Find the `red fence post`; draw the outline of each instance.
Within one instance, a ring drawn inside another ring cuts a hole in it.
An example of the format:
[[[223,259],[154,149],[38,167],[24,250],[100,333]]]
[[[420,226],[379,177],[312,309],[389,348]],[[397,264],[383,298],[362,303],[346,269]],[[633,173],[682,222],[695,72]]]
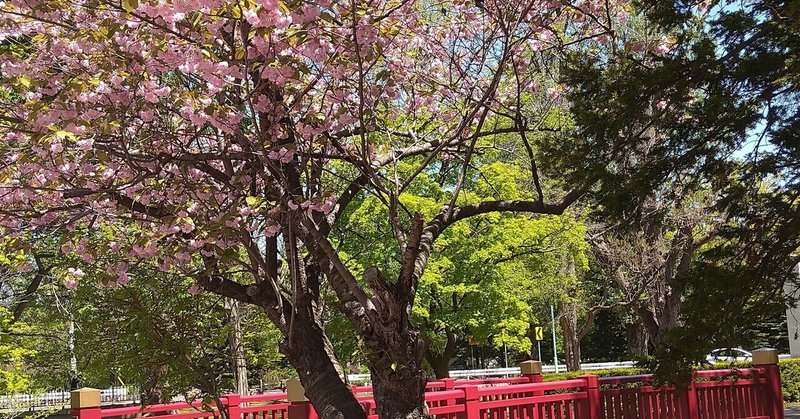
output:
[[[778,364],[778,354],[777,350],[769,348],[762,348],[753,351],[752,359],[754,367],[763,368],[765,372],[764,377],[766,382],[764,389],[764,393],[769,404],[768,411],[772,419],[785,419],[780,374]]]
[[[699,419],[700,417],[699,403],[697,390],[696,383],[696,374],[692,372],[691,380],[687,388],[686,398],[687,402],[687,409],[688,419]]]
[[[452,390],[455,386],[455,380],[452,378],[444,378],[440,380],[443,382],[444,386],[444,390]]]
[[[318,419],[318,416],[310,402],[305,396],[304,389],[298,379],[291,379],[286,381],[287,395],[287,399],[290,404],[288,408],[288,416],[292,419]]]
[[[528,360],[520,363],[520,371],[522,376],[527,378],[529,383],[539,383],[543,381],[542,370],[542,365],[540,361],[536,361]],[[544,391],[535,391],[531,394],[534,396],[540,396],[544,395]]]
[[[540,361],[529,360],[520,363],[520,372],[522,376],[527,378],[529,383],[537,383],[543,381],[542,372],[542,365]]]
[[[240,419],[241,417],[240,394],[227,394],[223,396],[224,404],[228,419]]]
[[[71,415],[73,418],[80,419],[101,419],[101,405],[100,390],[91,388],[83,388],[71,391],[70,395]]]
[[[474,385],[465,385],[456,387],[464,392],[465,415],[464,419],[480,419],[480,397],[478,393],[478,387]]]
[[[587,405],[587,410],[586,414],[588,419],[601,419],[601,401],[599,387],[599,381],[597,375],[585,375],[580,377],[586,381]]]

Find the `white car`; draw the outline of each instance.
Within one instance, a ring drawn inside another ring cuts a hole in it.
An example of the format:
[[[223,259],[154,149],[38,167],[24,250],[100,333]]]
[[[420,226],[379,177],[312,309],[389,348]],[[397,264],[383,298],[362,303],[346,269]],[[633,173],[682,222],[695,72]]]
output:
[[[706,356],[706,360],[710,363],[727,362],[727,363],[734,362],[744,362],[752,360],[752,353],[740,348],[721,348],[713,350]]]

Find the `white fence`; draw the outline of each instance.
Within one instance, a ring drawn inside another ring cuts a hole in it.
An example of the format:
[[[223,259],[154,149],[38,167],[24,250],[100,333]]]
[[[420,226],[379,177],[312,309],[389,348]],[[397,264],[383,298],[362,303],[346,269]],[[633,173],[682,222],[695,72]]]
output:
[[[520,367],[510,367],[508,368],[478,369],[474,370],[456,370],[450,371],[450,377],[461,379],[492,377],[500,377],[515,376],[520,374]],[[623,368],[633,368],[635,361],[623,361],[621,362],[587,363],[581,364],[581,370],[593,370]],[[370,381],[370,374],[350,374],[347,379],[353,383],[364,383]],[[551,365],[542,365],[542,371],[546,373],[551,373],[556,372],[555,366]],[[566,371],[566,365],[558,365],[558,372]]]
[[[30,394],[0,395],[0,409],[5,409],[24,410],[35,407],[60,407],[69,405],[70,401],[70,391],[52,391],[39,394]],[[101,390],[101,402],[105,403],[124,402],[132,402],[139,399],[138,391],[132,388],[122,387],[115,387]]]
[[[508,368],[478,369],[472,370],[456,370],[450,371],[450,377],[461,379],[516,376],[520,374],[520,367],[510,367]],[[634,361],[622,361],[618,362],[581,363],[581,370],[584,371],[608,369],[615,369],[632,368],[636,365]],[[370,374],[350,374],[347,379],[352,383],[368,383],[370,380]],[[557,372],[555,366],[551,365],[542,365],[542,372],[547,373]],[[566,372],[566,366],[562,364],[558,366],[558,372]],[[784,359],[791,358],[789,354],[781,354],[778,359]]]

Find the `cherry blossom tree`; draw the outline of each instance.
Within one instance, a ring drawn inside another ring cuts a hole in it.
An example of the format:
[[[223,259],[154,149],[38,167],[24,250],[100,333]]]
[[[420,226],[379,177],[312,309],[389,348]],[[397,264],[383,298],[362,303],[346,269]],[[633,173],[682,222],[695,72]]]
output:
[[[426,417],[422,360],[427,344],[410,319],[419,280],[426,267],[433,243],[451,224],[477,215],[501,211],[560,214],[600,179],[593,173],[571,177],[553,193],[543,193],[538,151],[531,136],[551,127],[549,107],[562,102],[570,87],[558,84],[557,60],[570,54],[667,53],[670,47],[659,38],[634,43],[613,28],[626,19],[628,7],[623,1],[482,0],[437,2],[406,0],[346,1],[254,0],[0,0],[0,224],[10,239],[58,233],[62,252],[79,257],[84,265],[62,273],[67,287],[76,287],[87,270],[108,284],[123,286],[130,281],[129,266],[139,260],[155,261],[162,270],[196,278],[192,293],[207,291],[262,308],[285,337],[280,349],[298,372],[309,398],[323,418],[364,418],[364,412],[343,381],[321,317],[328,288],[366,347],[379,414],[384,418]],[[400,271],[384,274],[376,265],[359,271],[346,264],[331,233],[355,196],[375,196],[386,208],[392,235],[402,257]],[[474,158],[498,134],[524,152],[529,164],[531,194],[509,200],[499,191],[488,201],[462,193],[466,181],[480,173]],[[444,189],[450,201],[432,219],[410,212],[401,199],[410,186],[446,165],[452,170]],[[623,133],[594,156],[603,162],[615,159],[631,136]],[[83,232],[100,226],[113,232],[107,246],[91,246]],[[566,127],[561,138],[574,134]],[[32,269],[25,260],[18,268]]]

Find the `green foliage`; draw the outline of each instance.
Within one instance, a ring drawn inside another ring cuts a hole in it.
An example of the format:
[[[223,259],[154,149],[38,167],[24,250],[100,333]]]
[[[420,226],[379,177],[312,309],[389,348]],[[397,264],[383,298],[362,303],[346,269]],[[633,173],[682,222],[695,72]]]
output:
[[[604,311],[598,314],[590,331],[581,342],[581,354],[582,362],[611,362],[629,358],[627,344],[627,335],[624,312],[621,310]]]
[[[534,216],[505,213],[490,213],[458,222],[445,231],[436,242],[428,265],[419,283],[417,299],[413,309],[413,320],[432,343],[432,352],[443,353],[454,333],[458,340],[465,340],[468,334],[474,341],[499,347],[505,345],[512,351],[529,352],[532,344],[526,333],[533,319],[533,301],[545,299],[579,298],[569,291],[577,281],[576,273],[564,269],[566,264],[573,264],[579,273],[587,267],[585,236],[586,228],[572,213],[559,216]],[[348,233],[357,233],[357,238],[340,242],[340,251],[349,257],[348,263],[358,273],[370,266],[380,266],[385,276],[390,278],[399,273],[400,252],[387,221],[387,210],[379,198],[371,195],[352,205],[344,225],[348,225]],[[458,203],[467,204],[493,197],[524,199],[531,197],[525,183],[527,176],[516,164],[494,161],[478,166],[482,175],[468,181]],[[407,213],[421,213],[426,219],[436,214],[452,197],[447,186],[447,174],[422,174],[400,199]],[[350,345],[345,351],[358,349]]]
[[[108,385],[109,375],[113,371],[128,384],[138,384],[146,394],[158,391],[157,400],[167,400],[194,387],[215,395],[223,384],[222,374],[227,370],[226,334],[223,307],[219,298],[195,298],[186,292],[189,282],[159,274],[143,272],[141,276],[127,286],[108,289],[85,281],[77,290],[74,300],[76,323],[80,326],[76,337],[84,383],[102,383]],[[89,350],[102,344],[108,349],[103,351]]]
[[[26,370],[25,359],[36,354],[36,351],[32,348],[25,347],[20,345],[19,340],[13,337],[14,334],[23,333],[30,329],[26,325],[18,323],[13,325],[11,322],[12,316],[8,309],[0,306],[0,328],[3,332],[0,336],[0,394],[4,394],[28,391],[31,389],[31,385],[29,371]]]
[[[676,200],[682,195],[664,191],[659,187],[676,181],[684,191],[708,189],[716,192],[710,210],[721,222],[718,239],[707,243],[691,261],[691,271],[677,279],[672,289],[684,296],[681,327],[664,334],[654,367],[662,377],[672,380],[686,379],[689,369],[714,347],[768,340],[763,334],[753,332],[753,325],[765,321],[784,301],[782,283],[792,277],[800,241],[799,181],[800,83],[800,29],[796,2],[764,0],[749,2],[724,1],[705,3],[644,0],[635,3],[643,13],[644,33],[662,35],[674,42],[665,54],[649,54],[644,60],[624,53],[612,60],[602,54],[575,54],[562,69],[562,81],[569,86],[570,112],[576,127],[574,141],[545,140],[543,152],[552,157],[552,164],[543,168],[553,173],[563,171],[568,178],[597,177],[600,185],[592,195],[597,210],[592,215],[608,225],[632,225],[646,214],[648,198]],[[603,157],[606,152],[626,145],[634,146],[611,164]]]
[[[787,403],[800,403],[800,359],[786,359],[779,362],[782,386],[784,401]]]
[[[218,394],[232,388],[232,371],[228,341],[230,330],[222,298],[212,294],[191,295],[187,290],[195,282],[182,276],[162,273],[146,262],[130,267],[131,283],[115,286],[106,272],[95,276],[95,271],[78,260],[61,255],[53,241],[38,239],[13,243],[5,242],[5,249],[27,248],[25,261],[32,264],[35,251],[37,264],[50,267],[22,313],[20,321],[12,322],[11,308],[17,305],[21,295],[38,273],[34,271],[7,275],[3,290],[8,307],[0,308],[0,361],[3,365],[0,392],[32,392],[67,388],[71,374],[67,332],[71,317],[75,322],[75,356],[81,385],[99,388],[126,385],[140,388],[150,402],[169,399],[176,395],[199,391],[205,394]],[[277,348],[281,336],[261,311],[253,307],[242,307],[240,311],[244,333],[243,338],[251,383],[257,385],[261,383],[270,388],[278,387],[292,373]],[[75,290],[67,290],[61,281],[68,267],[82,267],[86,273]],[[89,246],[105,248],[113,237],[101,227],[87,234]]]
[[[545,382],[568,380],[574,379],[583,375],[596,375],[600,377],[605,377],[624,376],[644,374],[648,372],[646,369],[636,368],[611,368],[606,369],[583,371],[562,372],[556,373],[546,373],[542,375]]]
[[[227,323],[223,298],[209,294],[191,295],[186,291],[194,282],[183,278],[164,274],[142,267],[132,273],[136,279],[126,286],[107,288],[100,285],[85,284],[79,287],[75,296],[76,321],[80,326],[77,336],[80,366],[85,383],[108,384],[109,372],[113,373],[127,384],[135,384],[152,397],[165,400],[197,388],[204,394],[218,395],[232,388],[232,369],[228,341],[231,326]],[[276,349],[280,335],[258,310],[252,307],[242,307],[241,311],[244,331],[243,343],[247,348],[247,361],[252,368],[256,382],[274,370],[287,372]],[[101,345],[105,346],[103,351],[93,350]]]

